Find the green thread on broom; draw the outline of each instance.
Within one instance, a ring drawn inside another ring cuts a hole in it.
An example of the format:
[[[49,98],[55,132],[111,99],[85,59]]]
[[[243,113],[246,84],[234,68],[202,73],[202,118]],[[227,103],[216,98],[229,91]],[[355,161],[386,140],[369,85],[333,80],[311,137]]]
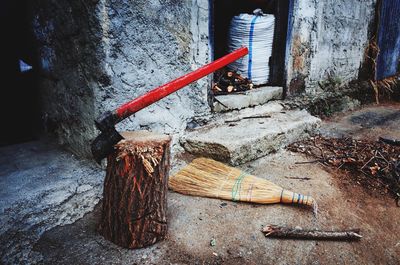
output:
[[[232,201],[238,201],[240,199],[240,194],[241,184],[244,178],[247,174],[246,173],[242,171],[238,177],[235,181],[235,183],[232,189]],[[236,195],[238,195],[239,193],[239,198],[237,199],[236,200]]]

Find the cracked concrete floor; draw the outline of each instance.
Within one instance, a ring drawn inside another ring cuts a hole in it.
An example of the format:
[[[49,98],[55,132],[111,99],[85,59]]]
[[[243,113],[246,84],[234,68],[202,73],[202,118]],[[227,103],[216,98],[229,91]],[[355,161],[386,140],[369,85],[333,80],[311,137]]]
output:
[[[102,190],[102,171],[92,163],[79,160],[69,153],[63,151],[53,144],[47,141],[25,143],[0,148],[0,249],[1,261],[7,264],[35,263],[41,260],[41,255],[31,249],[45,231],[57,226],[73,223],[83,217],[85,213],[92,211],[100,199]]]
[[[168,210],[169,232],[167,239],[151,247],[137,250],[122,249],[103,239],[96,231],[101,205],[101,188],[105,173],[90,162],[80,161],[51,145],[44,143],[29,143],[0,149],[0,192],[1,200],[0,239],[1,263],[8,264],[200,264],[400,264],[400,213],[392,198],[368,195],[365,190],[346,179],[342,172],[334,171],[316,164],[295,164],[310,158],[283,150],[274,154],[240,166],[252,174],[268,179],[286,188],[314,196],[319,204],[319,213],[316,219],[310,209],[287,205],[257,205],[186,196],[172,192],[168,193]],[[347,128],[336,134],[361,135],[366,132],[369,137],[376,137],[383,131],[393,136],[398,133],[400,120],[400,105],[371,107],[334,118],[324,123],[321,131],[325,134],[337,128]],[[359,242],[302,241],[266,239],[260,231],[265,224],[273,224],[325,229],[341,229],[359,227],[364,238]],[[369,129],[360,130],[360,119],[352,119],[368,112],[390,117],[388,122],[370,125]],[[191,157],[178,155],[172,162],[174,172]],[[213,238],[216,243],[215,247],[209,244]]]

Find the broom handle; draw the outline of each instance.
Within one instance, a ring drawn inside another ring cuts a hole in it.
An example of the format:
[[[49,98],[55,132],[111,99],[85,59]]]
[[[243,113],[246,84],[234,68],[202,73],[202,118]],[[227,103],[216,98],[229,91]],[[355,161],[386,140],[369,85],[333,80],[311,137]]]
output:
[[[304,195],[287,190],[283,189],[282,190],[280,200],[282,203],[295,204],[313,206],[314,204],[314,200],[311,196],[307,195]]]

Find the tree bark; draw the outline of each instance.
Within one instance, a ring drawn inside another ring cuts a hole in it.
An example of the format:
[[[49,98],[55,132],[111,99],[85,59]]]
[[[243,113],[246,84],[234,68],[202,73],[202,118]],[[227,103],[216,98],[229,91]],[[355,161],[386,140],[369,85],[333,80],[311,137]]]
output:
[[[107,157],[107,167],[104,185],[102,215],[99,227],[100,233],[107,239],[122,247],[129,248],[140,248],[151,245],[165,238],[167,233],[167,221],[166,217],[167,205],[166,195],[170,162],[170,137],[142,131],[121,134],[125,138],[115,145],[115,150]]]
[[[310,230],[306,230],[299,228],[292,228],[272,225],[268,225],[263,228],[262,232],[265,233],[266,238],[267,237],[283,238],[294,239],[319,240],[339,240],[348,241],[359,240],[363,237],[359,234],[361,229],[355,229],[343,231],[332,231]]]

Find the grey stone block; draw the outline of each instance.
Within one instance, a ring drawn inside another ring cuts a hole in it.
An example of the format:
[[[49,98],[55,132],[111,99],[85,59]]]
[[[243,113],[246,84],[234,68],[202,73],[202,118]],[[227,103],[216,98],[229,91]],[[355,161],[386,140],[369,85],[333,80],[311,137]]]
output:
[[[295,141],[306,137],[318,127],[320,123],[320,119],[310,115],[306,110],[295,110],[294,111],[271,113],[271,118],[264,118],[244,119],[234,123],[230,122],[223,124],[200,128],[188,133],[181,141],[185,150],[195,155],[209,157],[235,165],[240,164],[257,159],[281,148]]]

